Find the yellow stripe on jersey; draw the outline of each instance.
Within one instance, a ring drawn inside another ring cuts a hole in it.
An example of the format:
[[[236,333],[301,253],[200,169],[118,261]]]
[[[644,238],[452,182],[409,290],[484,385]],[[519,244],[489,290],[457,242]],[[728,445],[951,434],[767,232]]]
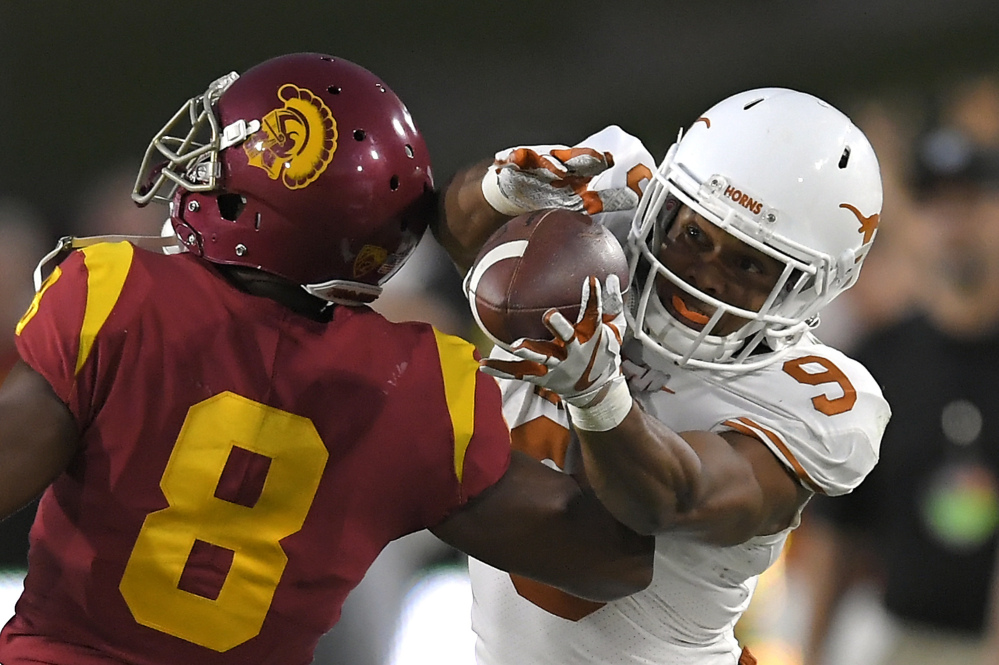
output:
[[[133,246],[127,242],[97,244],[82,249],[88,273],[87,299],[83,322],[80,333],[80,341],[75,372],[79,372],[88,358],[97,335],[109,316],[120,295],[130,268],[133,256]]]
[[[465,454],[474,430],[475,418],[475,388],[479,365],[473,354],[474,345],[460,338],[442,333],[434,328],[444,383],[445,395],[454,434],[454,465],[458,481],[462,480]]]
[[[43,282],[41,286],[34,296],[33,299],[24,315],[20,319],[15,328],[15,335],[19,336],[24,328],[37,313],[39,308],[41,299],[49,288],[61,277],[62,273],[61,269],[57,266],[53,271]]]

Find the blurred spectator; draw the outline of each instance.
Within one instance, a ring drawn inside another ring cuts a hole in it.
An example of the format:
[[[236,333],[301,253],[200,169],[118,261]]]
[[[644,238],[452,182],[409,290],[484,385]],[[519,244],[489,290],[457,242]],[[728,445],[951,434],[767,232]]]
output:
[[[915,137],[923,120],[918,110],[920,105],[906,95],[901,95],[868,100],[850,115],[873,144],[881,168],[884,201],[877,239],[864,263],[862,274],[856,285],[845,293],[824,310],[817,333],[822,341],[849,354],[867,333],[899,320],[911,311],[916,294],[916,276],[919,266],[912,258],[917,235],[909,221],[913,219],[915,204],[906,179]]]
[[[132,201],[131,196],[138,165],[129,163],[120,165],[101,174],[82,191],[75,211],[76,215],[71,233],[78,236],[91,236],[111,234],[132,235],[159,235],[165,220],[165,207],[152,205],[140,208]]]
[[[32,272],[40,258],[51,249],[53,243],[43,219],[27,204],[11,198],[0,198],[0,329],[2,336],[0,343],[0,382],[4,378],[18,356],[14,346],[14,330],[17,322],[25,312],[33,296]]]
[[[879,465],[853,494],[831,500],[816,496],[805,517],[810,522],[809,567],[814,613],[806,660],[807,665],[833,665],[829,639],[843,597],[858,578],[873,579],[891,626],[891,641],[882,657],[870,652],[868,662],[889,665],[973,665],[982,662],[999,525],[999,325],[999,83],[988,78],[958,85],[944,100],[934,128],[918,141],[911,174],[916,206],[904,214],[911,231],[909,280],[914,287],[916,310],[905,319],[870,333],[853,351],[881,384],[894,412],[883,439]],[[886,307],[894,296],[890,291],[883,295]]]

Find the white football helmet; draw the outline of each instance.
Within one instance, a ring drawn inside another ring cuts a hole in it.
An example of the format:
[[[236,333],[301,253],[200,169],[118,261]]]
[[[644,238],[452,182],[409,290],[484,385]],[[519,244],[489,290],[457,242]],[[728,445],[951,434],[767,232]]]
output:
[[[683,365],[738,371],[757,368],[775,360],[818,322],[818,311],[855,282],[876,233],[882,205],[882,186],[877,158],[867,138],[844,114],[816,97],[789,89],[767,88],[744,92],[725,99],[704,113],[670,149],[644,194],[627,239],[633,288],[628,322],[635,337],[654,354]],[[760,311],[749,311],[718,300],[680,278],[657,259],[662,239],[680,207],[680,202],[736,238],[785,264],[782,274]],[[706,303],[711,318],[700,331],[687,326],[669,312],[657,296],[656,281],[665,278],[692,297]],[[726,312],[749,320],[739,330],[723,336],[711,333]]]

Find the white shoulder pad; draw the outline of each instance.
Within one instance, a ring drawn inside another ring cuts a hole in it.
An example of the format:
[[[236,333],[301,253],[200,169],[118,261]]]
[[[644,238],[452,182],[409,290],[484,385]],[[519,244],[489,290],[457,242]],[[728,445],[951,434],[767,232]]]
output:
[[[725,418],[716,429],[732,429],[749,434],[763,441],[801,480],[804,485],[817,492],[833,496],[851,492],[877,463],[881,439],[891,414],[890,408],[875,380],[862,365],[836,350],[818,343],[802,343],[787,357],[760,371],[746,374],[732,380],[728,387],[747,399],[737,401],[744,413]]]
[[[609,152],[613,157],[614,165],[592,179],[588,186],[589,190],[619,189],[630,185],[637,186],[643,193],[657,167],[655,161],[651,154],[640,140],[616,125],[611,125],[583,140],[575,147],[587,147],[603,152]],[[623,245],[634,217],[634,210],[625,210],[597,213],[593,217],[610,230]]]

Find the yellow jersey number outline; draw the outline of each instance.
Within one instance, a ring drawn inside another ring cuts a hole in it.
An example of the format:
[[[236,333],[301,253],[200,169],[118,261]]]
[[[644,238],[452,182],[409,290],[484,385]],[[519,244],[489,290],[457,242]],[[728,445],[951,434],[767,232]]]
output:
[[[228,391],[191,406],[159,484],[169,506],[146,516],[118,587],[137,623],[222,653],[251,639],[259,633],[288,560],[279,540],[300,530],[312,504],[328,458],[328,451],[310,419],[255,402]],[[271,458],[261,495],[252,508],[215,497],[215,491],[233,445]],[[215,601],[177,588],[196,539],[234,551],[231,566]]]

